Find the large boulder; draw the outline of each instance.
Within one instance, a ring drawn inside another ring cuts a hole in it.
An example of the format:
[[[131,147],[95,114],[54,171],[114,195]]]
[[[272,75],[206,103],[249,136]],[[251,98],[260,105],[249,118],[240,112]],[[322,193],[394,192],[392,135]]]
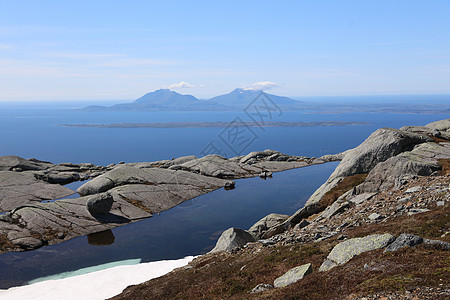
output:
[[[272,213],[264,217],[254,224],[248,231],[251,234],[257,239],[261,239],[264,233],[269,229],[277,225],[278,225],[284,221],[290,216],[286,215],[278,214],[274,213]]]
[[[92,195],[87,197],[87,201],[86,206],[87,210],[93,215],[101,214],[105,214],[109,213],[114,201],[112,196],[108,193],[102,193],[100,194]]]
[[[303,278],[305,276],[311,273],[312,273],[312,268],[310,263],[303,265],[291,269],[287,272],[281,276],[275,279],[274,283],[274,287],[284,287],[292,284]]]
[[[387,234],[377,234],[364,237],[360,238],[355,238],[349,239],[336,245],[329,254],[327,258],[318,271],[326,271],[336,266],[345,264],[355,256],[359,255],[364,252],[371,251],[384,248],[394,241],[395,237],[390,234],[386,233]]]
[[[224,231],[218,240],[215,246],[211,251],[212,252],[225,251],[229,251],[243,246],[249,242],[254,242],[255,238],[248,232],[244,230],[237,228],[230,228]]]

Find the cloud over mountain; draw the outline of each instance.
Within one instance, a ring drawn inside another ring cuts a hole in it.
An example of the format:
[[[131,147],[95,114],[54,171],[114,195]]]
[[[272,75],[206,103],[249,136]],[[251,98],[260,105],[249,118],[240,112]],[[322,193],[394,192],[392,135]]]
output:
[[[275,87],[279,87],[280,86],[276,83],[271,81],[262,81],[260,82],[256,82],[247,87],[243,88],[243,90],[261,90],[259,91],[269,90]]]

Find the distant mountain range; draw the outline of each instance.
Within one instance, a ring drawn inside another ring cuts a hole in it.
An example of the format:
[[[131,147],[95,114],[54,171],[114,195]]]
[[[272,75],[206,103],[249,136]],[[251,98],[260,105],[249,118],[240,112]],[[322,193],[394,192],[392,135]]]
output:
[[[129,103],[118,104],[109,107],[101,106],[89,106],[83,110],[100,111],[157,111],[168,110],[172,111],[176,110],[183,111],[213,111],[240,110],[244,109],[254,101],[260,101],[261,98],[271,102],[270,104],[278,106],[281,109],[295,110],[300,109],[304,106],[304,102],[285,97],[268,94],[262,91],[240,89],[238,88],[227,94],[214,97],[208,100],[200,100],[191,95],[184,95],[168,89],[160,89],[146,94],[133,102]]]
[[[450,113],[450,101],[437,104],[429,103],[418,103],[398,102],[398,96],[384,96],[384,102],[373,102],[370,97],[359,97],[360,101],[354,101],[355,97],[350,97],[350,101],[346,101],[346,97],[339,97],[339,101],[331,102],[300,101],[289,98],[266,93],[262,91],[242,89],[238,88],[227,94],[217,96],[207,100],[201,100],[191,95],[184,95],[168,89],[160,89],[146,94],[133,102],[118,104],[109,107],[103,106],[90,106],[83,109],[89,111],[241,111],[250,108],[255,112],[255,107],[253,104],[257,105],[256,110],[260,109],[265,110],[263,105],[267,104],[273,107],[275,111],[295,111],[304,110],[325,113],[366,112],[407,113]],[[404,96],[410,98],[414,99],[414,96]],[[386,101],[386,99],[392,99],[392,102]]]

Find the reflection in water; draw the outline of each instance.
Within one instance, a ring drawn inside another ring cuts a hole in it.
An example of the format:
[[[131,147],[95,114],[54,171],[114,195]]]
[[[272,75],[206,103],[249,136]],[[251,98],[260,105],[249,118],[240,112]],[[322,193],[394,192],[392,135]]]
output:
[[[111,245],[114,243],[115,237],[112,231],[108,229],[108,230],[103,231],[87,235],[87,239],[89,244],[95,246],[100,246]]]

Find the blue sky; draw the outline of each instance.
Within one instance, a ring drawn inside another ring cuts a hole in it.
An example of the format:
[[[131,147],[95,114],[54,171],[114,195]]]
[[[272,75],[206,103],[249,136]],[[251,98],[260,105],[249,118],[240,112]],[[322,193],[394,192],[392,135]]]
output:
[[[237,87],[257,86],[271,88],[271,93],[289,96],[362,95],[397,94],[423,94],[450,93],[450,0],[416,1],[368,1],[132,1],[91,1],[0,0],[0,101],[44,100],[134,99],[147,92],[163,87],[205,98],[228,92]]]

